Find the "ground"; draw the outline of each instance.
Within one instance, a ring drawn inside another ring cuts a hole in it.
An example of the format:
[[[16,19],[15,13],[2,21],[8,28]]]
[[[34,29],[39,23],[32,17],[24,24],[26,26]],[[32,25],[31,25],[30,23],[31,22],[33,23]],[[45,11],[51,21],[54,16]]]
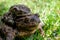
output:
[[[37,30],[35,34],[28,38],[25,38],[25,40],[60,40],[60,0],[0,0],[0,17],[2,15],[9,10],[10,7],[15,4],[22,4],[26,5],[30,8],[33,13],[39,13],[41,19],[44,23],[45,24],[43,28],[44,32],[45,32],[45,36],[43,37],[41,36],[38,30]]]

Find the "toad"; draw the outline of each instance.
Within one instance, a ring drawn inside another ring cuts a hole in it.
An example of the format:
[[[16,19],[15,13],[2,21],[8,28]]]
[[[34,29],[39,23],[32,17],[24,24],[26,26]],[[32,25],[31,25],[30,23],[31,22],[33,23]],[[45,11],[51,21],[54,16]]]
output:
[[[4,24],[5,22],[5,25],[9,25],[7,26],[13,28],[11,29],[18,31],[14,33],[16,33],[15,36],[26,37],[24,36],[29,36],[35,33],[37,29],[39,29],[41,33],[42,36],[44,33],[43,29],[42,28],[43,24],[39,18],[39,15],[37,14],[32,14],[31,10],[29,9],[31,8],[26,7],[28,6],[22,5],[18,4],[20,5],[15,5],[10,8],[8,12],[8,14],[7,12],[4,16],[3,14],[2,20]],[[11,32],[10,34],[12,34]],[[8,34],[7,33],[7,35],[8,35]],[[8,38],[7,37],[7,39],[8,39]]]

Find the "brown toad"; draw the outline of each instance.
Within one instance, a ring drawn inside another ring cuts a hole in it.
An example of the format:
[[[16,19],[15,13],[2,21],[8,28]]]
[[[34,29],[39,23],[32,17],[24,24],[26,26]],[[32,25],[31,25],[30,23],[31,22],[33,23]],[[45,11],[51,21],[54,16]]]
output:
[[[16,37],[17,35],[22,37],[30,35],[35,33],[38,28],[43,36],[44,32],[42,28],[43,25],[40,19],[39,20],[39,15],[37,14],[32,14],[30,10],[31,9],[24,5],[15,5],[10,8],[8,13],[3,16],[2,21],[7,24],[5,25],[9,25],[8,24],[13,28],[13,27],[14,26],[15,31],[16,29],[17,31]],[[10,25],[13,25],[13,26],[12,26]]]
[[[15,20],[17,28],[19,32],[19,34],[17,35],[21,36],[25,36],[30,35],[35,33],[38,28],[40,30],[42,35],[44,34],[44,31],[42,29],[43,24],[40,20],[38,14],[31,14],[33,15],[28,15],[25,17],[17,19],[16,18],[16,22]]]

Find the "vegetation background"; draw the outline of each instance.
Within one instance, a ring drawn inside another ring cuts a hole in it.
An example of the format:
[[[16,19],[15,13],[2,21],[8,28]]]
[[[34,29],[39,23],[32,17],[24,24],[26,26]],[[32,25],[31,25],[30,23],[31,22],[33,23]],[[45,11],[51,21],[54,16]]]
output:
[[[12,5],[18,4],[22,4],[26,5],[30,8],[33,13],[39,13],[41,19],[44,23],[45,24],[43,28],[44,32],[45,32],[45,36],[44,37],[40,36],[40,35],[39,31],[35,31],[37,32],[32,36],[28,38],[25,38],[25,40],[60,40],[60,0],[0,0],[0,16],[1,16],[6,12],[7,12]]]

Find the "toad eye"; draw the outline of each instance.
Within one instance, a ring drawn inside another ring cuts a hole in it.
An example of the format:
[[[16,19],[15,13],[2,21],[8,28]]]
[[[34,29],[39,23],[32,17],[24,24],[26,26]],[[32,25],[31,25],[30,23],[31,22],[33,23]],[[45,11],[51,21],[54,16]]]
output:
[[[35,21],[32,17],[31,22]]]
[[[17,8],[15,6],[14,8],[10,8],[11,13],[12,12],[16,12],[17,10]]]
[[[17,11],[17,8],[13,8],[14,11]]]
[[[16,13],[15,12],[17,13],[19,10],[19,9],[15,7],[15,8],[12,9],[12,12]]]
[[[26,17],[24,22],[26,23],[29,23],[29,19],[27,18]]]

